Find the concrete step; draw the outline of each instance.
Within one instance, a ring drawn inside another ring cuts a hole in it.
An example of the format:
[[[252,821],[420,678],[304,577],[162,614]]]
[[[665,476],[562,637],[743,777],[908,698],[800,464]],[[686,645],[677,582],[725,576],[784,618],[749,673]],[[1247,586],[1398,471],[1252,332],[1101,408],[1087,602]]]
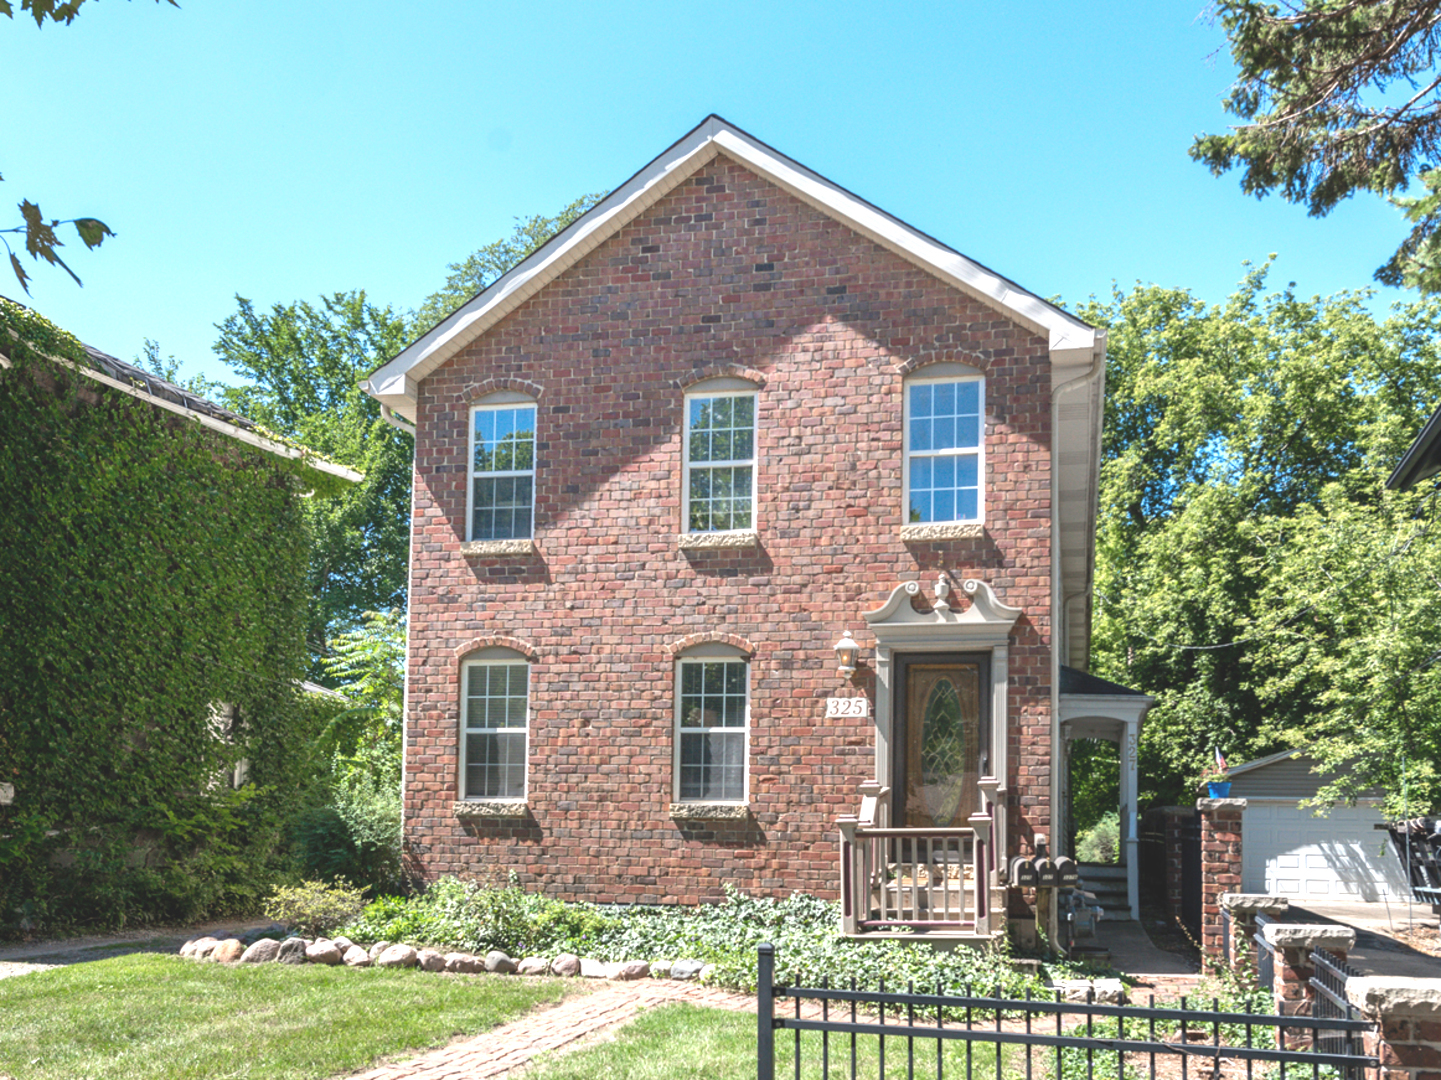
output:
[[[1125,881],[1127,874],[1127,868],[1123,865],[1080,863],[1077,868],[1082,879],[1118,879]]]

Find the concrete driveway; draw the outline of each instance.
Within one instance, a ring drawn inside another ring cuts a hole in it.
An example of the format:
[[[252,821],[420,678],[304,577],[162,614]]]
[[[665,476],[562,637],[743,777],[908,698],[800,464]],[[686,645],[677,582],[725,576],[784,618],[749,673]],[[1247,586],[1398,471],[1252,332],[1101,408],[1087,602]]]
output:
[[[1401,902],[1307,902],[1290,906],[1285,921],[1339,924],[1354,927],[1357,936],[1356,947],[1348,956],[1348,964],[1367,975],[1382,975],[1418,978],[1441,978],[1441,957],[1431,955],[1414,946],[1421,943],[1435,949],[1441,940],[1441,924],[1428,906]]]

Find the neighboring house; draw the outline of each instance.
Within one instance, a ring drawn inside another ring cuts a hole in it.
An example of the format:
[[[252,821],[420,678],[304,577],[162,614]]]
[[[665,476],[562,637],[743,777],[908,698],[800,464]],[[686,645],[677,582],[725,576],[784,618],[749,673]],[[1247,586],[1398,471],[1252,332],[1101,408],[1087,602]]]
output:
[[[1379,790],[1357,799],[1355,805],[1334,804],[1320,817],[1300,802],[1314,798],[1319,788],[1335,777],[1314,772],[1316,761],[1301,750],[1286,750],[1229,769],[1230,797],[1247,799],[1242,828],[1242,892],[1285,896],[1297,902],[1406,900],[1408,891],[1403,867],[1387,844],[1387,833],[1376,828],[1385,824]]]
[[[368,378],[366,390],[416,427],[404,793],[408,858],[421,876],[516,874],[552,894],[601,901],[663,903],[719,898],[728,884],[754,893],[844,895],[848,930],[879,933],[900,925],[973,939],[1001,935],[1032,897],[1008,886],[1009,860],[1057,831],[1062,665],[1087,665],[1105,350],[1104,334],[819,176],[723,120],[712,116],[639,171],[599,205]],[[1065,715],[1119,740],[1140,726],[1134,697],[1117,710],[1104,692]],[[1132,792],[1135,743],[1122,742]]]
[[[1427,479],[1441,473],[1441,407],[1438,408],[1428,420],[1387,481],[1387,487],[1394,490],[1406,490]]]

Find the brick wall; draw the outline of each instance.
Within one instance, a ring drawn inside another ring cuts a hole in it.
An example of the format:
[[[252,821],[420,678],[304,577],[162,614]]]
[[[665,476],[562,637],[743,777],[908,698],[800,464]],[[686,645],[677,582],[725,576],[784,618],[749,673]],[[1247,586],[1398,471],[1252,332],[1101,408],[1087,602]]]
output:
[[[864,665],[851,685],[838,678],[831,646],[844,629],[854,631],[867,666],[875,650],[862,618],[901,578],[982,577],[1006,603],[1025,608],[1011,642],[1011,850],[1050,826],[1050,385],[1047,343],[722,157],[602,245],[420,384],[415,487],[405,814],[411,866],[424,876],[516,873],[560,896],[641,902],[687,902],[720,896],[726,881],[755,892],[837,894],[835,818],[858,810],[857,785],[874,774],[873,721],[823,719],[825,696],[874,691],[873,669]],[[937,361],[962,361],[986,373],[987,526],[980,537],[936,543],[901,542],[902,370]],[[749,819],[738,822],[671,819],[675,642],[693,635],[725,635],[752,645]],[[758,399],[756,523],[761,544],[752,550],[680,551],[682,388],[699,377],[741,371],[762,384]],[[520,821],[466,822],[455,819],[461,658],[468,647],[502,637],[532,652],[528,815]],[[468,405],[497,387],[521,387],[537,397],[536,555],[464,557]]]

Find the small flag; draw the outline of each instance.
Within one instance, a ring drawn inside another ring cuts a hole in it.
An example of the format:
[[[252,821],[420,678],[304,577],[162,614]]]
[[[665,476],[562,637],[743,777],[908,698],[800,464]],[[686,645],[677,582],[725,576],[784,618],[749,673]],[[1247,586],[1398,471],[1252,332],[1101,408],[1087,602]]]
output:
[[[1218,748],[1213,748],[1216,766],[1219,771],[1223,772],[1227,771],[1227,765],[1226,760]]]

